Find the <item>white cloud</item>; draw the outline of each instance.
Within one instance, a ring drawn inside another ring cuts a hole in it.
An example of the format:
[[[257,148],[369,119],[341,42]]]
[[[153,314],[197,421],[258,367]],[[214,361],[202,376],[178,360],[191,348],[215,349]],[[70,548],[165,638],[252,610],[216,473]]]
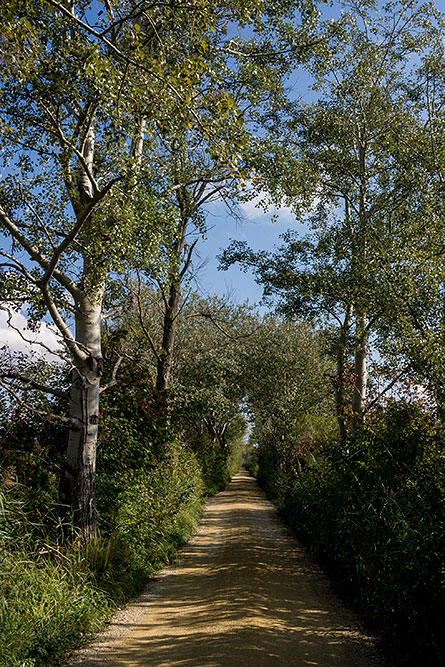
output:
[[[277,216],[280,221],[290,222],[296,220],[290,207],[284,206],[277,207],[270,205],[264,211],[264,203],[268,203],[268,195],[264,192],[260,192],[248,201],[241,201],[239,205],[242,215],[248,220],[255,220],[261,222],[269,221],[272,215]]]
[[[61,348],[60,341],[60,336],[47,324],[43,322],[39,325],[37,331],[32,331],[27,328],[27,319],[21,312],[11,311],[11,318],[6,310],[0,309],[0,347],[6,346],[11,353],[21,352],[30,355],[33,353],[48,361],[60,361],[60,357],[55,354],[51,354],[51,351],[57,352]]]

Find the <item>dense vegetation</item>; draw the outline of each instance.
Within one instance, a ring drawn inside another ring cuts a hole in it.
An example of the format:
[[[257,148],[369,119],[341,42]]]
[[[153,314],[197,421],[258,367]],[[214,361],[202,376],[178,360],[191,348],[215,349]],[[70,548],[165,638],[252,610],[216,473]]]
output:
[[[336,588],[358,610],[371,629],[384,638],[390,664],[413,665],[442,665],[445,648],[441,621],[445,611],[445,582],[443,567],[445,513],[444,490],[444,429],[418,406],[393,403],[385,413],[374,414],[362,429],[344,446],[336,439],[327,439],[307,456],[307,442],[294,442],[294,452],[301,452],[299,461],[290,464],[285,451],[272,459],[269,454],[276,441],[262,441],[251,457],[250,464],[285,518],[329,574]]]
[[[97,536],[83,548],[76,538],[77,533],[66,507],[60,505],[58,487],[68,434],[63,426],[33,417],[9,405],[9,419],[2,422],[0,436],[2,474],[0,547],[2,555],[0,663],[6,665],[58,665],[66,652],[100,627],[116,607],[138,592],[152,574],[172,558],[196,526],[206,496],[223,488],[240,464],[244,443],[245,421],[230,393],[225,401],[237,418],[227,433],[223,447],[204,430],[192,433],[190,423],[203,424],[204,407],[187,408],[184,427],[179,430],[179,417],[173,421],[166,414],[164,402],[156,393],[151,382],[151,368],[140,355],[136,367],[122,369],[116,384],[103,396],[98,453],[97,503],[99,520]],[[210,359],[226,334],[214,332],[214,325],[205,319],[195,325],[201,340],[210,335],[215,347],[202,349],[201,360],[203,364],[206,349]],[[197,395],[198,388],[190,377],[188,383],[189,400]],[[187,355],[190,351],[179,347],[178,352]],[[229,345],[234,348],[238,341],[232,340]],[[221,401],[225,391],[219,387]],[[230,322],[227,318],[225,325],[229,331]]]
[[[433,5],[416,0],[339,2],[329,9],[312,0],[150,2],[131,0],[3,0],[0,10],[0,170],[0,315],[23,345],[20,349],[1,348],[0,389],[0,662],[11,667],[56,665],[174,554],[196,525],[205,497],[222,489],[239,466],[249,439],[248,464],[279,508],[370,626],[384,638],[391,660],[408,665],[444,665],[445,647],[439,624],[445,613],[444,544],[445,495],[443,418],[445,413],[444,272],[444,17]],[[232,243],[219,257],[223,269],[235,263],[254,273],[271,313],[193,291],[197,244],[208,232],[206,206],[216,201],[237,217],[241,203],[257,198],[263,207],[286,204],[300,226],[285,233],[278,248],[255,251],[245,243]],[[31,354],[23,341],[37,336],[41,354]],[[307,83],[300,100],[292,84],[302,74]],[[20,309],[30,325],[24,332],[15,326]],[[45,339],[43,322],[51,322],[55,335]]]

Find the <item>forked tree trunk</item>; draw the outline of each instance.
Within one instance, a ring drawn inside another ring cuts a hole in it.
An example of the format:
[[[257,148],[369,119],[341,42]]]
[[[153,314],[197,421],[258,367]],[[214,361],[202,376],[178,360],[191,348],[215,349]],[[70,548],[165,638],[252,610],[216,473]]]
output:
[[[75,526],[80,530],[79,537],[82,544],[88,543],[96,534],[96,501],[95,492],[96,456],[99,414],[99,392],[102,367],[101,340],[101,315],[102,293],[98,290],[93,301],[87,297],[77,304],[76,321],[76,340],[80,348],[88,354],[84,363],[78,363],[72,373],[72,382],[70,390],[70,416],[79,423],[79,427],[70,429],[66,459],[61,478],[60,493],[61,502],[70,508]]]
[[[213,420],[210,416],[202,418],[206,427],[208,433],[212,441],[219,446],[224,453],[227,453],[227,443],[226,438],[229,425],[231,420],[223,423],[220,428],[214,424]]]

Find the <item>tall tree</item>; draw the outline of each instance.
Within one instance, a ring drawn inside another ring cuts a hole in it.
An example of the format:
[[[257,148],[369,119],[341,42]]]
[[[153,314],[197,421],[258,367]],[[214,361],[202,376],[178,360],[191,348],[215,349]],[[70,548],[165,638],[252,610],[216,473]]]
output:
[[[172,127],[167,115],[159,128],[160,157],[157,169],[158,183],[154,185],[167,217],[172,221],[171,232],[164,240],[161,258],[163,268],[157,263],[141,267],[145,279],[158,285],[164,306],[164,319],[162,339],[158,345],[149,331],[144,329],[151,339],[150,343],[157,360],[156,390],[165,393],[169,386],[173,359],[175,332],[183,285],[187,281],[193,262],[193,252],[199,237],[206,234],[205,205],[220,198],[232,210],[242,187],[251,170],[251,155],[256,142],[256,131],[259,117],[282,104],[285,98],[285,80],[296,64],[306,60],[317,44],[316,34],[319,29],[309,5],[297,4],[302,15],[292,23],[285,23],[277,10],[273,18],[269,7],[267,20],[262,23],[254,21],[253,28],[260,38],[242,37],[231,29],[222,29],[223,42],[205,39],[202,46],[212,63],[213,73],[190,84],[188,99],[203,110],[212,130],[211,136],[203,135],[199,119],[184,117],[182,124]]]
[[[383,316],[394,315],[391,276],[395,249],[402,239],[408,240],[407,226],[418,207],[419,201],[427,196],[422,178],[412,178],[413,170],[406,171],[406,160],[401,161],[399,152],[400,136],[409,136],[420,115],[409,85],[410,59],[430,49],[430,36],[439,34],[435,16],[430,7],[411,2],[409,6],[389,7],[381,16],[362,3],[356,6],[345,29],[346,41],[338,42],[324,81],[319,80],[320,99],[311,105],[300,103],[291,106],[285,125],[285,139],[271,137],[271,151],[258,175],[258,183],[289,202],[301,219],[308,216],[315,231],[311,238],[302,241],[290,233],[285,237],[286,245],[273,254],[252,254],[240,245],[225,254],[225,263],[240,260],[253,268],[267,291],[281,294],[285,310],[315,316],[317,308],[338,324],[337,351],[338,366],[336,381],[337,414],[342,437],[346,436],[345,411],[345,390],[347,351],[351,328],[354,323],[354,382],[351,408],[357,422],[364,418],[367,382],[367,360],[369,336]]]
[[[165,231],[165,221],[156,220],[156,198],[149,184],[159,150],[159,136],[166,121],[172,128],[193,122],[222,160],[232,160],[216,139],[222,118],[208,112],[207,100],[213,99],[220,80],[213,58],[214,46],[231,25],[255,25],[263,36],[276,27],[287,48],[285,16],[295,18],[295,5],[279,1],[272,3],[221,3],[194,0],[190,3],[155,3],[118,0],[111,2],[40,0],[7,0],[0,9],[0,53],[4,74],[0,87],[2,109],[0,136],[5,174],[1,191],[0,220],[4,237],[2,272],[2,297],[11,304],[31,303],[30,312],[36,320],[48,314],[61,336],[72,371],[69,415],[60,417],[70,428],[68,451],[61,484],[61,499],[70,505],[85,542],[95,533],[95,462],[102,366],[101,333],[104,300],[108,299],[110,279],[139,258],[154,256]],[[249,39],[237,53],[238,39],[225,39],[225,59],[244,59],[250,49],[254,59],[262,57],[258,44],[268,47],[270,39]],[[193,100],[189,91],[200,81],[207,81],[199,100]],[[296,5],[311,15],[311,2]],[[11,389],[7,378],[3,377],[3,387]]]

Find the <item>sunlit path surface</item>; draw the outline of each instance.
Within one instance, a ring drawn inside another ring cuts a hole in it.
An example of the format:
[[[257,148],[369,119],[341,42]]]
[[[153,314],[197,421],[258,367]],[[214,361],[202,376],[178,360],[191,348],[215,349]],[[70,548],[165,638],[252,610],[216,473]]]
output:
[[[169,569],[155,586],[155,593],[141,596],[139,618],[117,617],[118,637],[106,634],[79,665],[180,667],[294,666],[316,665],[322,667],[374,667],[382,664],[370,640],[359,631],[352,615],[338,602],[318,569],[305,558],[300,544],[288,534],[271,504],[266,501],[255,480],[242,469],[224,491],[210,500],[197,535],[182,552],[179,564]]]

